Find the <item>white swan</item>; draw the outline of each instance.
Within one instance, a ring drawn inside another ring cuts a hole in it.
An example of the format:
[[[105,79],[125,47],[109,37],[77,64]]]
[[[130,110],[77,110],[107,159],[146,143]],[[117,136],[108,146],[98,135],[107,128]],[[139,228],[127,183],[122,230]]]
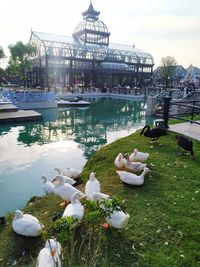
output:
[[[144,162],[148,159],[149,155],[149,154],[144,152],[140,152],[136,149],[134,149],[134,152],[129,156],[129,160],[132,162],[139,162],[137,161],[141,162]]]
[[[36,267],[61,267],[61,258],[60,260],[61,255],[61,251],[62,249],[60,243],[58,242],[54,239],[48,239],[46,242],[46,243],[44,248],[40,250],[37,260],[37,264]]]
[[[64,211],[63,215],[61,216],[64,217],[73,217],[79,219],[77,220],[81,220],[83,218],[84,212],[84,207],[78,199],[79,194],[78,192],[74,192],[71,198],[71,204],[68,204]]]
[[[128,224],[128,219],[129,221],[130,215],[126,213],[125,213],[122,211],[114,211],[110,216],[106,218],[107,223],[114,228],[119,229],[125,228]]]
[[[114,228],[118,229],[125,228],[127,226],[130,215],[129,214],[124,212],[119,208],[119,210],[118,211],[114,211],[111,213],[109,215],[106,219],[108,225],[104,224],[106,227],[106,228],[110,226],[112,226]],[[104,204],[101,203],[100,206],[103,210],[107,209],[105,208]]]
[[[126,170],[129,170],[135,172],[139,172],[143,170],[145,166],[146,167],[148,165],[140,162],[130,162],[129,157],[129,156],[127,153],[124,157],[125,161],[125,166]]]
[[[47,181],[47,177],[44,175],[40,178],[43,179],[43,183],[41,187],[45,193],[47,195],[53,193],[54,193],[54,185],[49,181]]]
[[[123,169],[125,166],[125,162],[124,157],[122,153],[119,153],[117,157],[115,158],[114,162],[115,166],[119,169]]]
[[[91,172],[89,179],[86,183],[85,186],[85,194],[87,198],[87,199],[91,200],[95,200],[93,194],[97,192],[100,192],[100,184],[96,177],[95,178],[95,173],[93,172]]]
[[[55,178],[54,176],[54,179],[51,181],[55,181],[57,176],[58,176],[58,175],[63,176],[65,183],[70,183],[68,184],[74,185],[76,182],[74,179],[64,174],[62,174],[60,169],[58,168],[53,169],[58,172],[58,174]]]
[[[23,214],[23,212],[19,210],[16,210],[15,212],[15,216],[12,222],[12,227],[15,232],[20,235],[32,237],[35,237],[40,235],[42,231],[42,226],[37,218],[29,214]]]
[[[92,195],[93,200],[100,201],[104,199],[110,199],[112,198],[108,195],[100,192],[94,192]]]
[[[140,175],[138,175],[124,171],[116,171],[116,172],[119,176],[121,181],[128,184],[133,185],[142,185],[144,182],[144,178],[145,174],[149,172],[150,170],[149,168],[145,167],[143,171]]]
[[[57,182],[54,188],[54,192],[55,194],[60,196],[64,201],[70,201],[72,196],[74,192],[78,192],[78,193],[81,197],[85,197],[85,195],[80,191],[71,185],[67,183],[64,182],[64,179],[62,175],[58,175],[56,179]]]
[[[63,174],[63,175],[68,177],[71,178],[75,179],[76,178],[80,177],[81,173],[81,171],[74,168],[67,168],[63,169],[62,173],[61,170],[59,168],[55,168],[55,169],[58,173],[59,175]]]
[[[75,179],[76,178],[80,177],[81,173],[81,171],[74,168],[66,168],[63,170],[63,174],[67,176]]]
[[[58,175],[54,177],[51,182],[55,182],[56,181],[58,177],[62,177],[65,183],[67,183],[71,185],[73,185],[77,182],[75,180],[64,175]]]

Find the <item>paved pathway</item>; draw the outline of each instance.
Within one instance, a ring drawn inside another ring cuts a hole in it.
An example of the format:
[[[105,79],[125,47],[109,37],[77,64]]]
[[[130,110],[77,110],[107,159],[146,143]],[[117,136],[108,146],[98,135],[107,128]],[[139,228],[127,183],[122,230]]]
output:
[[[200,141],[200,125],[194,123],[186,122],[185,123],[181,123],[172,125],[169,125],[169,130],[177,133],[183,134],[187,136],[197,140]],[[200,124],[200,121],[198,121],[199,122]]]
[[[13,112],[18,111],[18,108],[14,105],[12,103],[0,102],[0,112]]]
[[[20,111],[10,112],[4,112],[0,113],[0,125],[1,123],[12,122],[27,121],[40,120],[42,119],[42,115],[39,113],[33,110],[18,110]]]
[[[1,102],[0,107],[0,124],[3,123],[10,122],[23,121],[40,120],[42,119],[42,115],[39,113],[33,110],[18,110],[18,109],[15,105],[11,104],[4,103],[3,105]]]

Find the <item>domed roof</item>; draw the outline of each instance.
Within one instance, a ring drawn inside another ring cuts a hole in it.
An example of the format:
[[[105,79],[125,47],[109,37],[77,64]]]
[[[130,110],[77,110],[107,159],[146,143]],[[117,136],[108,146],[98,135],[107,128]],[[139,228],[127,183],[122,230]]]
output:
[[[91,2],[89,6],[86,11],[82,13],[83,17],[83,21],[79,23],[75,29],[73,36],[83,43],[85,44],[90,43],[88,44],[104,45],[108,46],[109,42],[109,37],[110,33],[108,31],[107,27],[102,21],[98,19],[100,12],[95,11]]]
[[[83,21],[79,23],[75,29],[74,33],[76,33],[84,30],[88,30],[92,31],[91,30],[96,32],[109,33],[107,27],[102,21],[98,19],[99,20],[86,19],[88,20],[83,20]]]

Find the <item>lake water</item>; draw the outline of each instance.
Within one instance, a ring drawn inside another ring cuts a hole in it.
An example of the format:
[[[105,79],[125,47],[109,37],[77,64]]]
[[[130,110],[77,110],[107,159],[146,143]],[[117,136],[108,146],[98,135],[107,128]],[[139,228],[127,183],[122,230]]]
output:
[[[48,178],[52,178],[57,174],[54,170],[55,167],[62,169],[66,167],[71,167],[81,169],[85,164],[88,158],[103,146],[108,143],[132,133],[146,124],[152,124],[152,117],[145,117],[145,105],[144,101],[104,98],[98,99],[90,99],[91,103],[89,108],[69,109],[57,109],[39,110],[43,115],[43,121],[37,122],[28,122],[17,124],[6,124],[0,125],[0,214],[22,208],[29,199],[34,195],[45,195],[41,189],[41,177],[44,173]]]

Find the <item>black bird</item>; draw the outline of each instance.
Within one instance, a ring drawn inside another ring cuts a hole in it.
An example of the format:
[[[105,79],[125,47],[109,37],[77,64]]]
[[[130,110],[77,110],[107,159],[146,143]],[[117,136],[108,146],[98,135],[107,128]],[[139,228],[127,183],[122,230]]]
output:
[[[7,224],[6,219],[4,216],[1,216],[0,219],[0,224],[5,225]]]
[[[151,141],[155,141],[156,140],[161,136],[166,135],[167,132],[166,129],[162,128],[159,127],[150,129],[150,126],[146,125],[142,130],[140,133],[140,135],[144,134],[145,137],[150,137],[151,139]]]
[[[179,149],[181,147],[185,150],[190,152],[193,159],[194,159],[193,143],[193,142],[186,137],[182,135],[177,135],[176,137],[176,141]]]
[[[63,211],[58,211],[52,216],[52,220],[55,221],[61,218],[62,217]]]

